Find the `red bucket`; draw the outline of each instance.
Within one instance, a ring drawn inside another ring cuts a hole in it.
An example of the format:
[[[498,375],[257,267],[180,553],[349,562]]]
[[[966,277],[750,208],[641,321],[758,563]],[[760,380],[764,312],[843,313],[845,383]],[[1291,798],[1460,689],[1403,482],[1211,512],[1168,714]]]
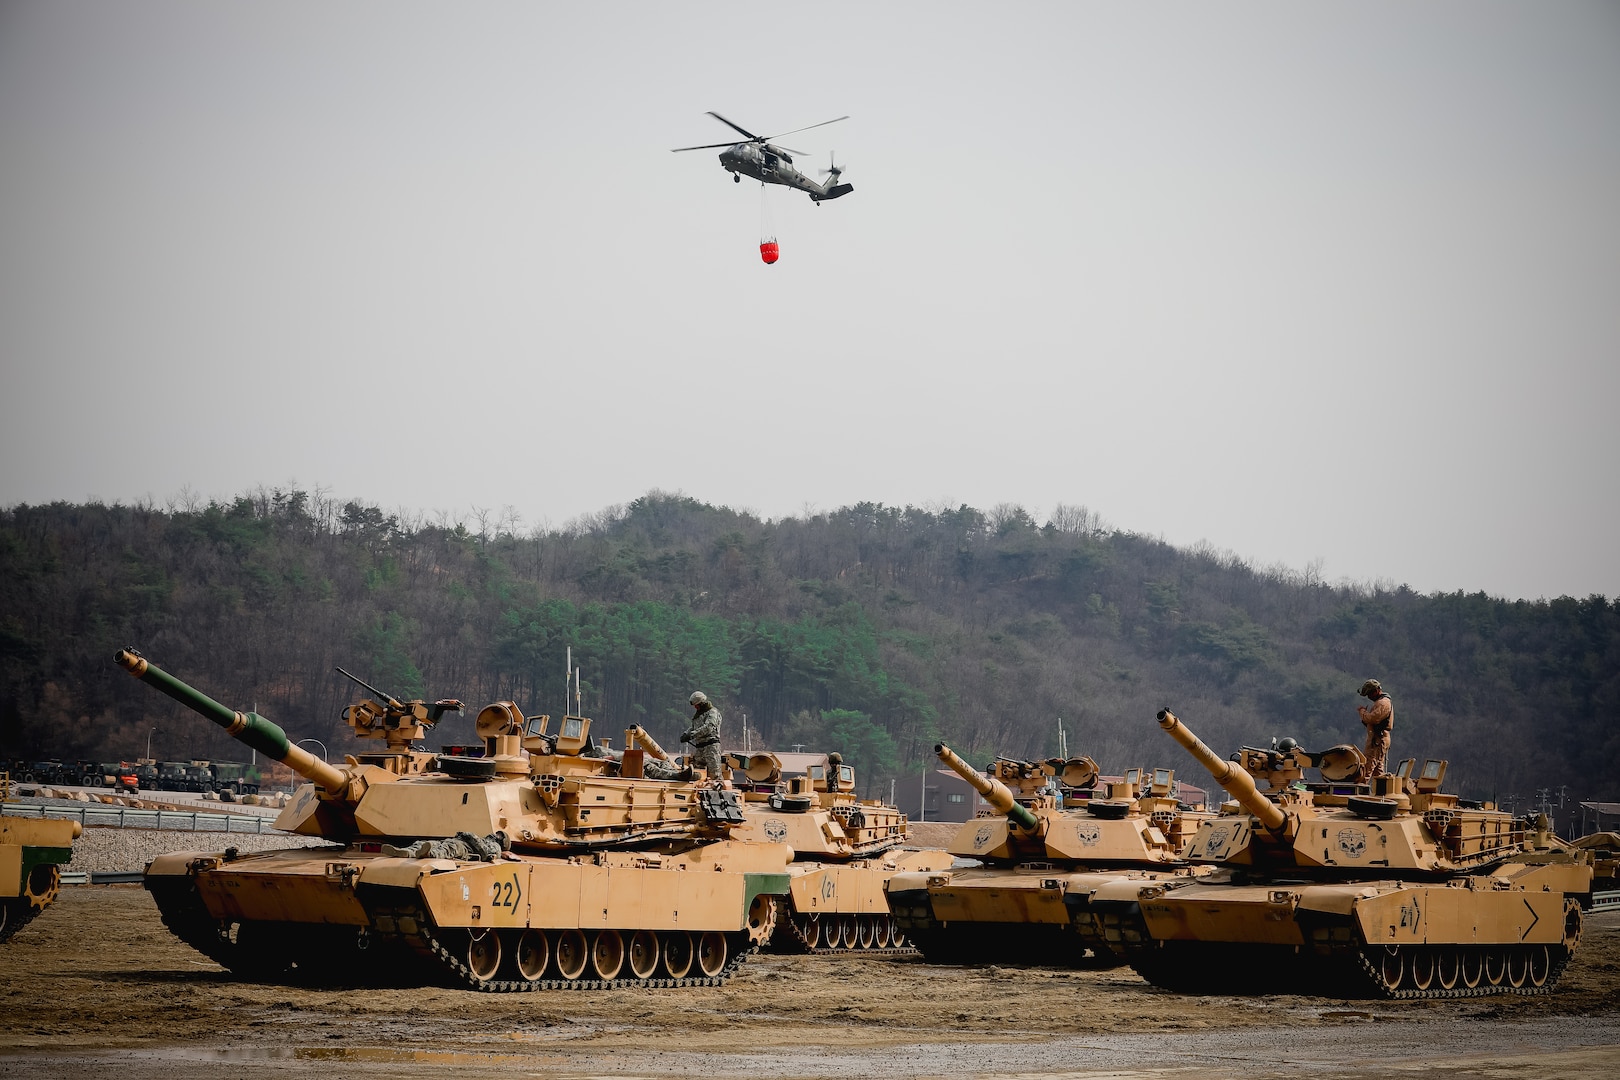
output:
[[[760,243],[760,252],[763,262],[767,264],[773,264],[777,262],[780,255],[778,242],[771,240]]]

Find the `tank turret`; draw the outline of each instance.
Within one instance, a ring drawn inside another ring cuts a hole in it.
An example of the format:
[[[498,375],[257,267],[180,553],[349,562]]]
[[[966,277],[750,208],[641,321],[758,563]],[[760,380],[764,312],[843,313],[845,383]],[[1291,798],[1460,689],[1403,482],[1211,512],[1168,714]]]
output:
[[[1190,861],[1214,869],[1202,878],[1148,884],[1119,882],[1096,891],[1091,910],[1103,937],[1149,981],[1171,989],[1366,994],[1393,997],[1464,996],[1495,992],[1539,992],[1551,988],[1580,938],[1582,905],[1589,902],[1592,866],[1546,830],[1442,790],[1446,761],[1405,762],[1397,773],[1354,784],[1361,756],[1348,746],[1313,755],[1291,745],[1239,751],[1235,761],[1222,760],[1167,708],[1158,712],[1158,724],[1197,759],[1233,799],[1219,816],[1202,822],[1183,852]],[[1323,779],[1311,783],[1301,775],[1306,767],[1318,769]]]
[[[254,712],[233,711],[130,651],[115,656],[118,665],[309,781],[277,819],[275,827],[330,841],[329,845],[257,852],[179,852],[158,857],[146,868],[145,881],[172,932],[227,968],[259,978],[373,965],[376,947],[480,990],[716,984],[771,933],[777,900],[788,891],[786,846],[731,838],[743,819],[737,795],[719,783],[654,779],[644,773],[646,743],[618,754],[592,739],[588,716],[528,716],[512,701],[495,702],[477,713],[476,729],[484,745],[435,755],[412,745],[446,712],[461,710],[461,701],[401,701],[378,690],[343,713],[357,737],[382,741],[383,749],[330,765],[291,742],[280,727]]]

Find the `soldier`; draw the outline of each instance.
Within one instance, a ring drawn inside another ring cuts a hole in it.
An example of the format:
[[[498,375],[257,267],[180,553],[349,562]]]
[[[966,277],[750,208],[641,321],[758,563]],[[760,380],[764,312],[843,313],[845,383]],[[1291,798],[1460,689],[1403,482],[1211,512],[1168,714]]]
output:
[[[1393,709],[1392,700],[1382,689],[1378,679],[1369,679],[1359,688],[1358,695],[1370,698],[1371,705],[1358,707],[1358,713],[1367,730],[1367,740],[1362,777],[1364,781],[1385,772],[1385,764],[1390,748],[1393,723]]]
[[[690,765],[683,768],[671,762],[649,756],[644,759],[643,774],[648,779],[689,781],[695,777]]]
[[[689,729],[680,736],[681,742],[690,744],[692,751],[690,758],[692,764],[704,768],[711,779],[721,778],[721,755],[718,747],[720,739],[721,714],[702,691],[692,693],[689,702],[695,710]]]

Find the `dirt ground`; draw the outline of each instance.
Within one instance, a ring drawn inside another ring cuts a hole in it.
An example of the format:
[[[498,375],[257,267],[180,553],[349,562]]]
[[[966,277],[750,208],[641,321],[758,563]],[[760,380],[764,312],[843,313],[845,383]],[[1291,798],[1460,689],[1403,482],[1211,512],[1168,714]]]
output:
[[[0,1075],[35,1080],[115,1073],[123,1080],[187,1077],[391,1076],[405,1069],[422,1076],[665,1077],[1174,1077],[1385,1077],[1398,1074],[1563,1080],[1620,1076],[1620,913],[1590,917],[1583,945],[1554,994],[1400,1004],[1297,997],[1185,997],[1153,989],[1129,971],[936,967],[914,958],[849,958],[755,955],[723,988],[490,995],[433,987],[350,990],[242,983],[169,936],[138,885],[66,888],[57,904],[0,949]]]

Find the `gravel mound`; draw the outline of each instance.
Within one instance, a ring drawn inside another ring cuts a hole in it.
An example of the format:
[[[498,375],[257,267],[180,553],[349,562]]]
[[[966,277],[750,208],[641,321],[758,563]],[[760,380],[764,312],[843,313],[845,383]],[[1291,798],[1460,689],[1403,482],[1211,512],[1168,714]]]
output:
[[[63,869],[106,873],[142,871],[150,860],[161,854],[177,851],[219,852],[233,846],[246,853],[278,848],[321,846],[326,842],[317,838],[281,833],[245,834],[208,831],[104,827],[90,826],[74,844],[72,861]]]

